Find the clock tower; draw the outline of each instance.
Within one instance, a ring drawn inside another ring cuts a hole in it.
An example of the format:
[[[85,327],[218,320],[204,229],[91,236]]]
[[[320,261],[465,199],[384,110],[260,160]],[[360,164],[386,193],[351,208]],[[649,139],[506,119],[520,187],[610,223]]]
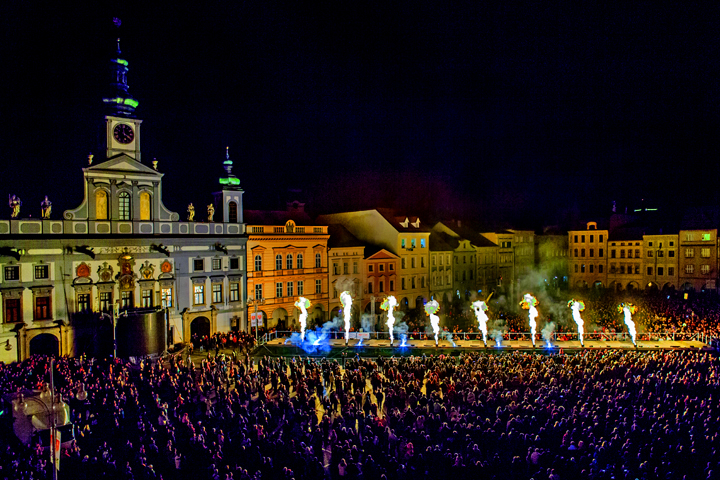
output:
[[[134,117],[134,112],[139,103],[128,91],[129,87],[127,83],[128,61],[121,57],[120,40],[118,38],[116,54],[110,63],[113,79],[109,96],[102,98],[108,113],[106,117],[107,153],[107,159],[121,154],[125,154],[136,160],[141,162],[140,141],[140,128],[142,121]]]

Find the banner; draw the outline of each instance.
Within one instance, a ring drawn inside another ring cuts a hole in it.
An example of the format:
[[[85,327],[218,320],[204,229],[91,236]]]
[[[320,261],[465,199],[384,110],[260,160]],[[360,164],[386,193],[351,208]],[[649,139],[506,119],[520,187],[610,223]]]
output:
[[[356,332],[356,335],[358,339],[370,339],[370,332]]]
[[[251,316],[251,327],[257,327],[257,322],[256,317],[257,319],[257,314],[255,313],[251,313],[250,318]]]

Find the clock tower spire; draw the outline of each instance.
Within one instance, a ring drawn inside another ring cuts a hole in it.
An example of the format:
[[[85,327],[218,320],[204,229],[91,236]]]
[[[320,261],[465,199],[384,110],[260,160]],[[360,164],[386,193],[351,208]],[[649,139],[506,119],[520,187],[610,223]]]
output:
[[[140,128],[142,121],[136,118],[134,114],[139,102],[129,93],[127,81],[128,63],[123,57],[120,45],[120,38],[118,38],[116,51],[110,61],[112,79],[109,95],[103,98],[103,102],[107,110],[106,122],[107,138],[107,159],[122,154],[126,155],[137,161],[141,161],[140,142]],[[114,22],[115,26],[120,27],[121,21],[115,17]]]

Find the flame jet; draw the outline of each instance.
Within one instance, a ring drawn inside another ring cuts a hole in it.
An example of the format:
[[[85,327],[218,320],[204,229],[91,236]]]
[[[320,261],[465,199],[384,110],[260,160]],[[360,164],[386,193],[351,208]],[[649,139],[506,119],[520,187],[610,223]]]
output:
[[[637,311],[637,307],[634,304],[625,302],[618,305],[618,311],[624,313],[624,322],[627,326],[633,345],[637,348],[636,337],[636,331],[635,324],[632,319],[632,315]]]
[[[396,298],[392,294],[384,299],[380,306],[381,310],[387,311],[387,320],[386,325],[388,326],[390,337],[390,345],[392,346],[394,342],[393,331],[394,324],[395,320],[393,310],[397,306],[397,302]]]
[[[340,300],[343,306],[343,311],[345,331],[345,345],[348,345],[349,339],[349,335],[351,315],[352,301],[352,297],[348,291],[343,291],[340,295]]]
[[[537,299],[532,294],[526,293],[523,298],[523,302],[520,302],[520,306],[524,309],[528,310],[529,323],[531,331],[531,339],[533,347],[535,347],[535,341],[536,329],[537,325],[536,320],[538,313],[536,307],[539,303]]]
[[[295,302],[294,306],[300,309],[301,313],[299,317],[299,321],[301,329],[301,342],[303,342],[305,337],[306,323],[308,314],[307,311],[311,304],[309,300],[303,297],[299,297],[299,299]]]
[[[440,318],[435,314],[439,311],[440,307],[439,303],[435,300],[431,300],[425,304],[424,308],[426,313],[430,318],[432,328],[434,332],[436,347],[438,346],[438,337],[440,329],[439,326]]]
[[[479,301],[479,300],[472,303],[472,306],[475,313],[476,318],[478,322],[479,328],[483,335],[483,341],[486,348],[487,346],[487,327],[488,317],[485,312],[489,309],[485,301]]]
[[[578,331],[579,341],[584,348],[584,341],[583,337],[584,331],[584,322],[580,314],[585,308],[584,301],[580,300],[571,299],[568,303],[568,307],[570,307],[572,311],[573,318],[577,325]]]

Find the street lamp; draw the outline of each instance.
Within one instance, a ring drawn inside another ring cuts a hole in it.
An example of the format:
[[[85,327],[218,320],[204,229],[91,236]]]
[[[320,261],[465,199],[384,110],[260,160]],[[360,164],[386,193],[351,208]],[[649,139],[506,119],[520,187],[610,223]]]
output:
[[[265,299],[261,297],[262,298],[256,299],[255,297],[251,296],[247,300],[248,306],[253,305],[254,307],[254,313],[256,317],[255,333],[256,343],[258,339],[258,334],[257,315],[258,307],[259,305],[263,305],[265,303]]]

